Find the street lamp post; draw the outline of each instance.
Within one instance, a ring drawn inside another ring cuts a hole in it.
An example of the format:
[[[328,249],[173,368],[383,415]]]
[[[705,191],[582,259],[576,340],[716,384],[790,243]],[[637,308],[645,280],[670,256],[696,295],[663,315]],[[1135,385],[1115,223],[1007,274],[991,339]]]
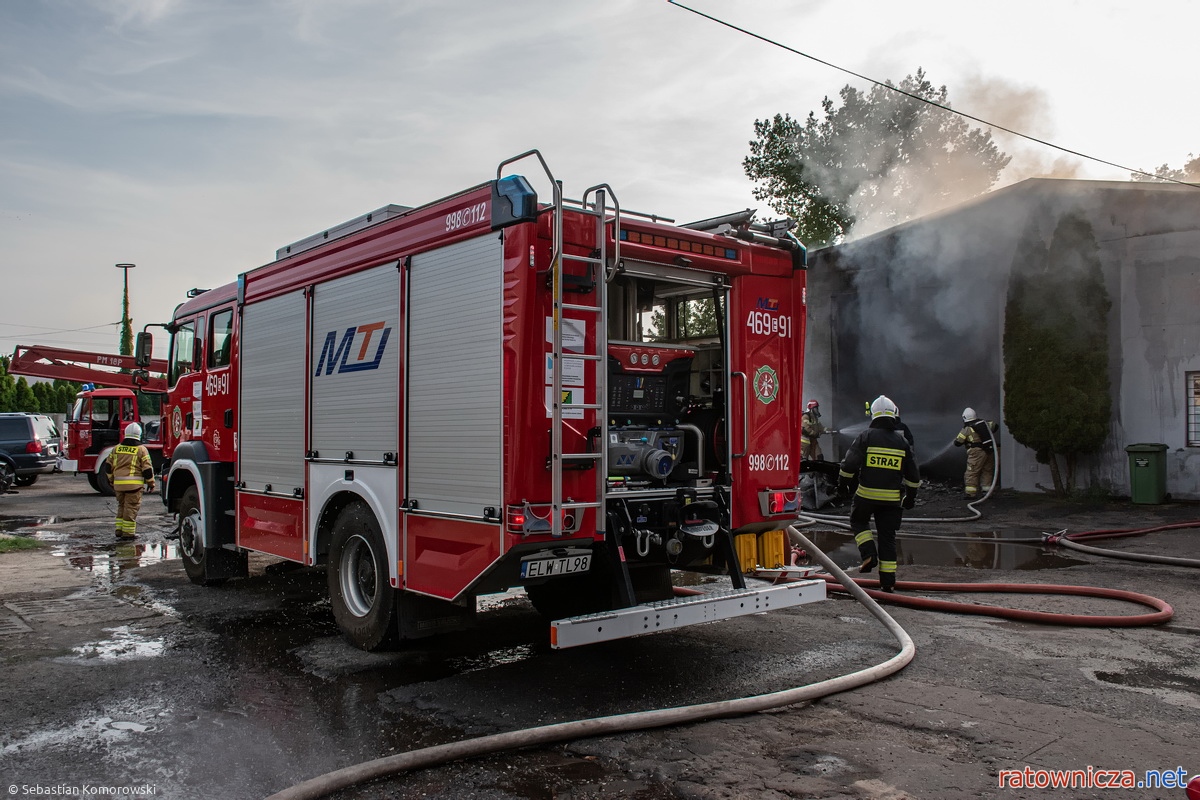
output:
[[[137,266],[132,263],[119,263],[114,266],[123,271],[124,280],[123,307],[120,347],[120,355],[133,355],[133,346],[132,323],[129,313],[129,301],[128,278],[129,270]]]

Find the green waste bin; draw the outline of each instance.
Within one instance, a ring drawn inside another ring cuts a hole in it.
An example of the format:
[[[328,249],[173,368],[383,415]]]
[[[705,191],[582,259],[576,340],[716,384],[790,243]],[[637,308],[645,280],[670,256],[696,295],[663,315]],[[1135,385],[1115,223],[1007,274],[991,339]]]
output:
[[[1166,457],[1167,445],[1156,443],[1139,443],[1128,445],[1125,449],[1129,456],[1131,499],[1134,504],[1163,504],[1166,494]]]

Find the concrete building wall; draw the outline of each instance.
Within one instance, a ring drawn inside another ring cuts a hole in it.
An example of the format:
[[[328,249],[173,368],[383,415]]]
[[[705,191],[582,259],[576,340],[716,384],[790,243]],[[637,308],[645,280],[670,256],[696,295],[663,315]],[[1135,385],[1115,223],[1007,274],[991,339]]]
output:
[[[917,456],[929,478],[961,477],[966,454],[950,445],[959,428],[964,405],[1001,424],[1001,486],[1037,492],[1054,484],[1048,466],[1038,464],[1032,452],[1014,441],[1003,425],[1003,325],[1008,282],[1020,238],[1032,230],[1047,243],[1063,214],[1079,213],[1093,225],[1104,280],[1113,304],[1109,316],[1109,358],[1113,412],[1105,449],[1080,460],[1076,486],[1129,494],[1128,443],[1155,442],[1167,444],[1168,492],[1177,497],[1200,499],[1200,448],[1186,447],[1186,372],[1200,370],[1200,189],[1156,184],[1034,179],[992,193],[963,206],[890,229],[852,243],[812,252],[808,289],[808,342],[806,356],[806,396],[820,398],[828,426],[853,434],[864,427],[863,402],[883,393],[895,399],[917,439]],[[839,457],[850,438],[843,438],[832,454]]]

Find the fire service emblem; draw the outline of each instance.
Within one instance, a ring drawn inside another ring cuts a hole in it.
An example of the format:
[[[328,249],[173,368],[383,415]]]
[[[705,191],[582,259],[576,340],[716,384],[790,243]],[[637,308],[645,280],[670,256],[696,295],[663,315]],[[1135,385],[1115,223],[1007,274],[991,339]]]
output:
[[[756,371],[753,383],[756,396],[763,404],[769,404],[776,399],[779,386],[776,372],[768,365],[763,365]]]

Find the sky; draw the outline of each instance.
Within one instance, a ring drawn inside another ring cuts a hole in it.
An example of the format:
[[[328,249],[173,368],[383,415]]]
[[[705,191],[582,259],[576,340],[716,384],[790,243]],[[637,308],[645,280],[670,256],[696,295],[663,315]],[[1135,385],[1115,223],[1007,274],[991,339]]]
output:
[[[215,287],[273,259],[277,248],[389,203],[417,206],[491,179],[502,160],[536,147],[572,198],[594,184],[609,183],[624,208],[689,221],[750,207],[773,216],[741,169],[755,121],[784,112],[802,118],[848,83],[866,89],[867,83],[656,0],[0,0],[0,354],[32,343],[117,353],[124,262],[138,265],[128,273],[134,327],[165,320],[191,287]],[[1200,4],[1189,0],[1013,0],[997,3],[794,0],[689,0],[686,5],[858,73],[895,83],[921,66],[935,85],[947,85],[951,104],[967,113],[1131,168],[1179,167],[1200,148],[1200,104],[1194,103],[1194,58],[1187,43],[1199,26]],[[1036,175],[1125,181],[1129,174],[996,132],[996,143],[1013,158],[996,188]]]

